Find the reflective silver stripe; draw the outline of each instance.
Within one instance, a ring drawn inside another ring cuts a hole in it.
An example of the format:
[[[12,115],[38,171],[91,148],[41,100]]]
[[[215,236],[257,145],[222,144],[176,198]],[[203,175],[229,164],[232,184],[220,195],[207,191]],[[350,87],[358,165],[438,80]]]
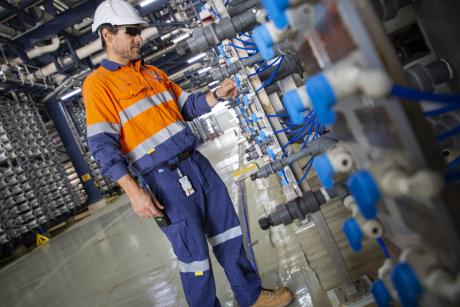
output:
[[[178,104],[180,109],[182,110],[182,109],[190,95],[188,92],[185,91],[184,90],[178,100]]]
[[[104,133],[119,134],[120,130],[120,125],[112,123],[106,122],[100,122],[102,123],[93,124],[87,127],[87,137],[89,137],[102,133]]]
[[[179,261],[180,268],[180,272],[184,273],[193,272],[203,272],[209,270],[209,261],[207,258],[206,260],[200,261],[195,261],[190,263],[186,263]]]
[[[128,121],[133,118],[155,105],[159,105],[170,100],[174,100],[173,96],[167,91],[142,99],[130,106],[120,112],[119,113],[120,119],[122,125]]]
[[[241,227],[240,226],[236,226],[236,227],[229,229],[226,231],[218,235],[208,238],[208,240],[212,246],[215,246],[242,235]]]
[[[175,122],[162,129],[155,134],[138,145],[126,155],[130,158],[131,162],[135,162],[149,152],[151,149],[156,147],[162,143],[166,141],[184,129],[184,125],[180,122]]]

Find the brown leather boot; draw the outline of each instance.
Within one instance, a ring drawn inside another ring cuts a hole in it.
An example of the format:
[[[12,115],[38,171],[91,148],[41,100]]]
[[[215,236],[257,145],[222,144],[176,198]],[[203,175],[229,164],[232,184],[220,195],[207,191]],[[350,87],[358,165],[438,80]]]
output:
[[[262,289],[260,294],[256,302],[250,307],[283,307],[288,305],[294,300],[294,296],[290,289],[283,287],[275,290]]]

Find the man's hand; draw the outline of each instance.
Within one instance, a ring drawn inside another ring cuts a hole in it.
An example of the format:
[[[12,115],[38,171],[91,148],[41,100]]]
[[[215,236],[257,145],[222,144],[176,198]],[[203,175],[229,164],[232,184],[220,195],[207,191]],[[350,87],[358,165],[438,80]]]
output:
[[[142,189],[137,183],[131,176],[132,175],[127,174],[119,179],[117,182],[127,194],[131,202],[134,211],[139,217],[144,218],[151,218],[157,216],[161,216],[164,214],[160,211],[164,209],[164,208],[152,194]]]
[[[163,215],[162,211],[164,208],[158,201],[155,197],[148,192],[140,188],[138,191],[127,196],[130,198],[132,207],[134,211],[139,217],[144,218],[150,218]]]
[[[220,86],[216,91],[217,96],[226,99],[230,99],[230,98],[234,99],[236,98],[238,94],[238,90],[237,89],[236,84],[233,80],[229,79],[225,79]]]

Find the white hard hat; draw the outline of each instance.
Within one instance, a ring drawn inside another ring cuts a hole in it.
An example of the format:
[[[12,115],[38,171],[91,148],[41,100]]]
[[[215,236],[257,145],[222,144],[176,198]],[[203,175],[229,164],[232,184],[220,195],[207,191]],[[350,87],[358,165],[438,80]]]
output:
[[[137,11],[131,4],[124,0],[106,0],[99,5],[96,10],[94,16],[92,27],[92,31],[96,32],[100,26],[104,24],[119,25],[124,25],[145,24],[148,22],[144,21]]]

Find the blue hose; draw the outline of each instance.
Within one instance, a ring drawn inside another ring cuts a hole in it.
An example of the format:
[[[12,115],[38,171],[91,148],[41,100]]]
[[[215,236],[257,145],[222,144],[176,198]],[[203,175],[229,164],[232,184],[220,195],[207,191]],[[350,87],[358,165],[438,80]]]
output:
[[[236,45],[232,43],[229,43],[228,45],[235,48],[245,50],[253,51],[257,51],[257,49],[255,48],[249,48]]]
[[[256,44],[252,42],[248,41],[235,37],[234,39],[241,42],[246,45],[251,45],[256,46]]]
[[[377,242],[381,248],[384,254],[385,258],[390,259],[391,259],[391,256],[389,252],[383,239],[383,238],[380,237],[376,239]]]
[[[436,137],[438,141],[442,141],[451,137],[455,135],[460,133],[460,126],[458,126],[452,129],[437,135]]]
[[[299,129],[299,130],[294,137],[289,140],[286,144],[282,146],[282,149],[283,153],[287,146],[288,146],[297,140],[301,134],[308,126],[308,121],[310,117],[311,116],[313,115],[313,111],[311,111],[305,118],[306,123],[303,125],[301,129]],[[284,153],[283,155],[284,158]]]
[[[275,69],[270,76],[268,80],[266,80],[260,88],[255,91],[257,95],[257,93],[261,90],[272,83],[278,72],[280,68],[283,61],[284,57],[282,56],[280,61]]]
[[[277,134],[291,130],[290,128],[284,128],[286,129],[276,130],[275,129],[274,134]]]
[[[426,112],[424,112],[424,114],[426,117],[430,117],[439,115],[447,113],[455,110],[460,109],[460,105],[449,105],[449,106],[441,108]]]
[[[309,138],[310,138],[313,131],[313,127],[315,126],[317,119],[317,117],[315,113],[309,120],[308,122],[309,128],[310,126],[308,133],[306,135],[305,140],[302,145],[301,150],[305,147],[308,142]],[[313,119],[313,123],[312,121]]]
[[[248,56],[238,58],[241,60],[247,59],[252,57],[253,56],[258,53],[258,50],[256,50],[252,53],[248,53]]]
[[[280,59],[282,58],[280,57],[277,58],[277,59],[270,64],[268,65],[262,66],[264,67],[260,67],[255,71],[257,72],[248,75],[249,77],[260,74],[261,73],[265,71],[271,67]]]
[[[304,173],[303,175],[297,183],[300,186],[302,182],[306,177],[311,169],[311,168],[313,164],[313,159],[315,158],[310,158],[310,160],[308,161],[306,165],[310,164],[309,165],[307,169]]]
[[[289,118],[289,115],[287,114],[266,114],[267,119],[268,118],[273,117],[280,117]]]
[[[238,32],[238,35],[245,37],[246,37],[252,40],[252,37],[251,36],[247,34],[242,32]]]
[[[424,92],[400,86],[395,84],[391,91],[391,95],[397,97],[413,100],[424,100],[441,103],[447,103],[460,104],[460,95],[439,94],[435,94],[430,92]]]

